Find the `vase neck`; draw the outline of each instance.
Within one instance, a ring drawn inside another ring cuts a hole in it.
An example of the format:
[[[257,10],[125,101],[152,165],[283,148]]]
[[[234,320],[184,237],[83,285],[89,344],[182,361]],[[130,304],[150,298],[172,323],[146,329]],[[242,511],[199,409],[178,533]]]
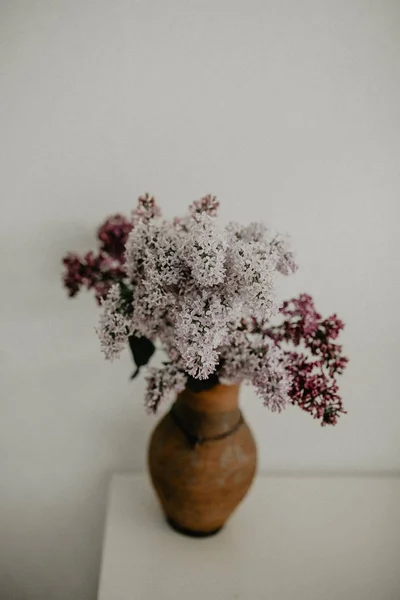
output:
[[[237,424],[240,419],[240,412],[238,403],[239,397],[239,385],[226,386],[218,384],[211,389],[199,392],[193,392],[187,388],[179,395],[172,409],[180,420],[191,433],[200,435],[204,437],[210,437],[222,434],[228,432]]]
[[[188,407],[195,411],[211,414],[229,413],[238,409],[239,396],[239,384],[235,385],[227,385],[217,384],[210,389],[198,392],[194,392],[187,388],[178,396],[178,401],[182,402]]]

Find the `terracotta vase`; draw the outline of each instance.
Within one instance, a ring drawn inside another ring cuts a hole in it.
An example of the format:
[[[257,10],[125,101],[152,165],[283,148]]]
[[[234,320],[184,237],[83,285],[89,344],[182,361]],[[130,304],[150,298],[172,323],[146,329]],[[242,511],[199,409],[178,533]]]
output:
[[[186,389],[180,394],[169,412],[161,420],[153,432],[149,445],[148,460],[150,475],[168,522],[175,529],[188,535],[203,537],[214,534],[219,531],[250,488],[256,469],[256,446],[252,433],[243,418],[238,405],[239,386],[217,385],[208,390],[195,393]]]

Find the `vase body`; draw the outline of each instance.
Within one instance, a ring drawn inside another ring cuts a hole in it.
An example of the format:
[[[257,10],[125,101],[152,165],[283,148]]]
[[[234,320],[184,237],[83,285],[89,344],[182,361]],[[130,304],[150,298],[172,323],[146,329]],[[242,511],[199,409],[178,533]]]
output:
[[[239,386],[216,385],[209,390],[194,393],[187,388],[180,394],[169,412],[163,417],[154,430],[149,444],[148,461],[152,482],[169,523],[177,530],[189,535],[200,536],[212,535],[220,529],[246,494],[253,480],[256,468],[256,446],[252,433],[241,415],[238,404]]]

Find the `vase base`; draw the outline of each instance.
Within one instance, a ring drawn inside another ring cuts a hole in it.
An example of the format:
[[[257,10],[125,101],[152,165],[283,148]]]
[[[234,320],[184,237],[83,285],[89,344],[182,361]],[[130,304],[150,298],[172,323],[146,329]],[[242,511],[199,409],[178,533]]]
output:
[[[166,517],[167,522],[173,530],[183,535],[191,537],[200,538],[210,537],[216,535],[220,530],[221,532],[222,527],[213,530],[208,532],[196,531],[191,530],[181,526],[174,521],[170,517]]]

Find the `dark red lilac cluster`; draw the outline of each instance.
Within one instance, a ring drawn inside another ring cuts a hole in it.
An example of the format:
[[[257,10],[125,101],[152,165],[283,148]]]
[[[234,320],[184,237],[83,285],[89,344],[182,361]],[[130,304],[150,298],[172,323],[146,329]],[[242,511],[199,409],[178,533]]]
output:
[[[345,325],[336,315],[323,319],[316,310],[312,298],[306,294],[302,294],[298,298],[284,302],[280,312],[284,319],[280,325],[269,328],[264,332],[287,354],[289,359],[287,369],[292,377],[292,385],[289,393],[292,403],[313,415],[315,419],[320,419],[322,425],[332,425],[336,424],[340,415],[346,412],[343,407],[337,383],[336,376],[342,374],[348,362],[347,358],[342,355],[342,346],[334,342]],[[302,347],[300,351],[291,349],[290,346],[297,348]]]
[[[126,240],[132,228],[131,222],[121,215],[114,215],[107,219],[98,230],[97,235],[100,244],[100,248],[97,254],[91,251],[81,256],[75,253],[70,253],[62,260],[66,270],[63,275],[63,282],[68,291],[70,297],[74,297],[81,288],[93,289],[99,305],[102,298],[105,298],[112,284],[123,280],[125,276],[124,263],[124,256]]]
[[[128,220],[122,215],[118,214],[108,218],[98,229],[97,236],[101,244],[101,250],[116,259],[123,263],[124,259],[125,245],[129,234],[132,229],[132,222]]]

